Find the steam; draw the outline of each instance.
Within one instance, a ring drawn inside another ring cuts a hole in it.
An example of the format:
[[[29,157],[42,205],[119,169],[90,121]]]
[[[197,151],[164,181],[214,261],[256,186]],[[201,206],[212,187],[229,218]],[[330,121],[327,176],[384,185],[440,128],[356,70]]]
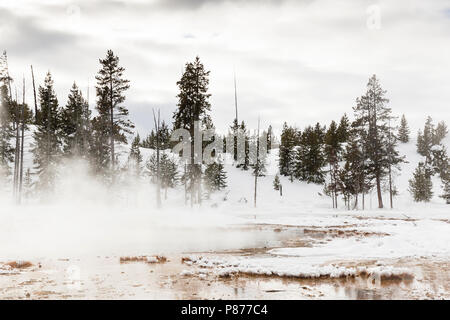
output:
[[[40,257],[47,258],[51,257],[58,258],[105,255],[109,256],[155,254],[164,254],[238,248],[253,246],[260,236],[255,233],[243,233],[229,226],[243,221],[227,214],[226,210],[211,207],[211,203],[205,203],[203,207],[190,208],[184,205],[184,188],[170,189],[161,210],[156,209],[155,188],[146,177],[139,178],[125,171],[119,175],[116,186],[112,187],[90,174],[89,165],[84,159],[65,160],[60,166],[55,190],[44,197],[40,193],[24,199],[22,206],[14,205],[11,201],[5,202],[11,194],[0,192],[4,204],[0,210],[0,259],[30,259]]]

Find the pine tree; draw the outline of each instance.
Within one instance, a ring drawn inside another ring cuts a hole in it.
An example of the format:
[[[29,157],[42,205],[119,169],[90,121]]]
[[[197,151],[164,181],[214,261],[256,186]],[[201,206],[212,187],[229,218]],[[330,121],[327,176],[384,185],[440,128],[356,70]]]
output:
[[[324,140],[324,149],[327,162],[329,166],[330,182],[328,185],[330,189],[330,193],[332,196],[333,204],[333,208],[337,208],[337,182],[339,167],[339,162],[341,159],[341,153],[342,149],[341,142],[348,134],[348,129],[345,124],[346,122],[345,120],[341,120],[342,126],[337,127],[336,121],[332,121],[325,135]],[[344,128],[340,130],[339,128]]]
[[[351,128],[350,127],[350,122],[347,115],[345,114],[344,114],[341,119],[338,127],[336,131],[340,143],[341,142],[342,143],[347,141],[348,139],[349,133]]]
[[[409,190],[411,194],[416,202],[429,202],[433,196],[432,187],[431,175],[429,170],[423,162],[420,162],[413,175],[413,178],[409,180]]]
[[[128,159],[129,169],[134,173],[136,177],[140,177],[142,169],[142,165],[143,159],[139,146],[140,146],[140,137],[138,133],[135,138],[134,138],[132,142]]]
[[[406,118],[404,114],[403,113],[401,120],[400,126],[398,132],[398,140],[403,143],[408,143],[409,141],[409,136],[410,132]]]
[[[129,80],[123,79],[124,68],[119,66],[119,58],[115,56],[112,50],[108,50],[105,59],[100,59],[101,68],[96,77],[97,82],[96,93],[98,98],[96,107],[98,114],[96,124],[104,127],[96,129],[105,131],[108,135],[108,141],[103,141],[102,144],[109,143],[109,149],[103,148],[107,152],[110,157],[111,168],[114,173],[116,159],[115,150],[115,143],[118,142],[127,144],[127,140],[125,134],[131,134],[134,125],[128,118],[129,113],[126,107],[121,104],[125,101],[124,92],[129,89]]]
[[[267,133],[267,153],[270,153],[271,148],[272,150],[273,134],[273,130],[271,125],[269,125]]]
[[[209,114],[211,107],[209,100],[210,96],[208,92],[209,82],[209,71],[206,71],[198,56],[193,62],[186,63],[184,72],[181,78],[177,83],[179,89],[177,109],[174,113],[173,117],[174,121],[173,126],[174,129],[183,128],[189,131],[191,136],[191,156],[189,168],[190,177],[191,207],[194,202],[194,194],[197,193],[197,202],[201,204],[201,178],[202,172],[201,165],[195,162],[195,151],[194,144],[195,122],[199,121],[201,125],[201,129],[208,129],[213,127],[212,121]]]
[[[433,174],[438,174],[441,178],[447,173],[450,159],[447,154],[447,151],[445,146],[441,144],[439,144],[432,147],[431,153],[432,157],[431,162],[431,166],[433,170]]]
[[[161,150],[165,150],[170,148],[170,131],[168,126],[165,122],[164,119],[161,123],[159,131],[159,135],[160,143]]]
[[[148,133],[146,138],[142,140],[141,145],[141,147],[145,148],[154,149],[155,149],[156,143],[156,135],[153,129],[152,130],[149,135]]]
[[[343,168],[338,171],[337,180],[338,189],[342,194],[344,198],[344,201],[348,209],[350,211],[350,207],[351,197],[356,194],[356,192],[354,182],[354,176],[349,162],[346,162]]]
[[[325,155],[323,151],[323,141],[325,134],[324,132],[325,128],[322,128],[318,122],[315,127],[308,126],[303,132],[300,139],[300,146],[296,149],[295,162],[295,167],[294,176],[300,180],[310,183],[323,184],[325,181],[325,173],[323,169],[326,163],[325,159]]]
[[[11,174],[9,165],[13,160],[15,150],[11,143],[11,141],[14,136],[14,131],[11,125],[11,121],[10,117],[9,108],[10,101],[9,101],[7,85],[3,82],[0,87],[0,179],[3,183],[9,176]],[[1,78],[0,81],[4,82]]]
[[[205,171],[205,178],[204,176],[206,188],[209,193],[216,191],[219,191],[227,187],[226,179],[227,180],[226,172],[224,171],[224,167],[221,161],[217,161],[212,163],[208,165]]]
[[[258,177],[264,177],[267,172],[267,154],[266,150],[261,147],[262,143],[261,143],[263,139],[266,139],[267,135],[265,132],[259,137],[259,146],[257,143],[258,138],[256,134],[252,137],[249,143],[249,151],[248,155],[249,159],[252,159],[253,164],[251,164],[252,169],[252,174],[254,175],[258,174]]]
[[[423,132],[419,130],[416,147],[417,145],[417,152],[421,155],[425,157],[425,164],[429,164],[431,161],[432,156],[431,152],[433,145],[433,138],[434,126],[431,117],[428,117],[425,124]]]
[[[177,165],[175,161],[169,157],[167,153],[163,153],[161,157],[161,169],[160,167],[161,173],[161,184],[165,191],[165,199],[167,199],[167,192],[168,188],[173,188],[175,187],[178,180],[178,172]]]
[[[171,149],[170,133],[170,130],[167,124],[166,124],[164,120],[161,123],[159,131],[160,146],[161,150]],[[154,130],[152,129],[145,139],[142,140],[140,146],[144,148],[156,149],[156,134]]]
[[[274,190],[278,190],[276,191],[280,190],[280,188],[281,184],[280,179],[278,174],[276,174],[274,178],[273,184]]]
[[[30,168],[29,167],[26,171],[24,181],[25,198],[30,198],[32,194],[33,190],[32,191],[33,185]]]
[[[441,178],[443,185],[443,194],[440,196],[447,202],[445,203],[450,204],[450,167],[448,167],[446,172],[441,177]]]
[[[388,180],[390,200],[390,204],[391,210],[393,207],[393,200],[394,194],[396,190],[393,177],[394,171],[399,172],[401,169],[400,164],[405,162],[404,157],[400,155],[397,149],[398,141],[398,137],[394,133],[397,128],[390,126],[393,121],[392,117],[388,119],[387,132],[387,147],[386,152],[387,156],[384,160],[388,169]]]
[[[448,133],[448,131],[446,123],[444,121],[440,121],[433,132],[433,136],[432,141],[433,139],[433,145],[437,145],[441,144],[442,140],[445,138]]]
[[[110,178],[110,163],[111,159],[110,155],[109,130],[109,121],[108,117],[102,116],[97,116],[92,119],[91,126],[92,128],[91,145],[90,151],[91,155],[90,159],[91,161],[91,166],[94,174],[106,181]]]
[[[288,127],[287,123],[285,122],[282,130],[281,137],[281,141],[279,149],[279,169],[280,175],[288,176],[292,180],[294,173],[294,169],[295,146],[298,145],[298,136],[301,134],[296,129],[292,127]]]
[[[34,157],[34,162],[38,177],[37,190],[50,192],[54,189],[54,185],[57,174],[57,166],[61,152],[61,145],[60,134],[61,130],[60,115],[57,98],[53,88],[53,80],[49,71],[45,79],[44,86],[39,87],[39,97],[41,114],[41,118],[34,134],[34,145],[32,150]]]
[[[346,161],[345,164],[350,172],[350,177],[353,188],[353,192],[352,194],[355,198],[355,209],[358,205],[358,195],[366,193],[368,190],[368,186],[366,185],[365,176],[364,158],[362,150],[361,141],[358,140],[358,136],[356,131],[351,131],[349,141],[346,147],[345,152],[343,157]]]
[[[69,94],[66,106],[61,112],[61,125],[63,148],[65,155],[74,156],[78,156],[82,158],[87,158],[89,154],[90,138],[90,112],[87,101],[83,97],[81,92],[75,83],[74,83]]]
[[[235,118],[231,127],[230,128],[229,136],[232,136],[233,140],[233,160],[236,161],[238,160],[238,147],[237,142],[238,144],[238,134],[240,126],[239,125],[236,118]]]
[[[387,142],[389,134],[389,122],[391,119],[391,110],[387,105],[389,101],[385,96],[386,92],[382,88],[378,80],[374,74],[369,80],[365,94],[359,98],[358,97],[354,108],[355,118],[359,124],[360,132],[364,137],[364,152],[367,157],[366,168],[368,181],[374,180],[377,192],[378,204],[378,208],[384,208],[381,188],[382,180],[388,175],[389,161],[386,160],[389,158],[388,144]]]
[[[153,153],[149,158],[146,163],[146,167],[148,175],[151,177],[151,181],[152,183],[156,183],[157,177],[157,162],[156,153]]]
[[[243,154],[244,159],[243,159],[242,163],[237,164],[236,168],[240,168],[245,171],[249,169],[250,165],[250,140],[249,133],[247,129],[244,121],[243,120],[239,128],[242,135],[243,135],[244,139],[244,156]]]

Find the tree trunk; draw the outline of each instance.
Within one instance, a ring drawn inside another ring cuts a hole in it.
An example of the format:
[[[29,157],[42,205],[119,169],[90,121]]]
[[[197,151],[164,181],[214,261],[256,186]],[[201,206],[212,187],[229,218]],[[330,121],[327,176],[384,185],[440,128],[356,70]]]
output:
[[[391,165],[389,165],[389,184],[390,200],[390,208],[393,209],[393,195],[392,178]]]
[[[16,137],[15,157],[14,162],[14,174],[13,183],[14,187],[13,189],[13,193],[15,201],[17,202],[18,198],[18,183],[19,173],[20,151],[20,143],[19,122],[19,117],[17,99],[17,91],[16,94],[16,108],[15,112],[16,118],[14,122],[15,123]]]
[[[159,135],[160,134],[159,129],[159,122],[160,118],[158,109],[158,119],[156,119],[156,116],[153,109],[153,114],[156,131],[156,139],[157,169],[157,174],[156,172],[157,179],[156,192],[157,208],[161,208],[161,199],[160,180],[160,164]]]
[[[34,99],[35,113],[35,122],[37,125],[38,121],[38,113],[37,102],[35,86],[35,81],[34,77],[33,66],[31,65],[32,80],[33,88]]]
[[[21,140],[20,155],[20,159],[19,180],[19,196],[18,201],[19,205],[21,203],[22,195],[23,174],[23,166],[24,146],[24,129],[25,125],[24,116],[25,96],[25,79],[23,79],[23,101],[21,111]]]
[[[112,75],[109,76],[111,76],[110,85],[110,138],[111,158],[111,162],[112,170],[113,180],[114,182],[115,170],[115,159],[114,138],[114,109],[113,94],[113,90]]]
[[[382,194],[381,185],[381,181],[379,173],[377,173],[376,180],[377,191],[378,203],[378,208],[380,208],[380,209],[384,207],[383,204]]]
[[[254,206],[256,209],[257,197],[257,181],[259,173],[259,139],[260,125],[260,121],[258,117],[257,141],[256,156],[256,164],[254,188]]]

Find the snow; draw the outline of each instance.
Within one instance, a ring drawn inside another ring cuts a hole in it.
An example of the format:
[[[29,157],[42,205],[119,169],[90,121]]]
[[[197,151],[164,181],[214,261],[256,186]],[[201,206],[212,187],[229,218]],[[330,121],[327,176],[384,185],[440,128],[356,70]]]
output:
[[[294,259],[283,259],[281,264],[279,259],[270,258],[262,259],[236,258],[230,261],[218,258],[211,258],[188,256],[192,263],[202,268],[214,268],[213,273],[220,277],[225,277],[236,274],[243,274],[254,275],[287,277],[304,278],[315,278],[328,277],[332,278],[353,277],[364,274],[370,277],[379,278],[388,278],[397,276],[408,277],[414,277],[413,273],[406,268],[400,268],[389,266],[366,267],[362,266],[354,267],[346,267],[333,265],[321,266],[312,265],[300,262]],[[194,274],[190,271],[189,275]],[[205,272],[201,270],[198,272]]]
[[[400,151],[407,159],[395,181],[400,193],[394,200],[395,209],[377,209],[375,193],[366,197],[366,210],[346,210],[341,199],[338,210],[331,209],[331,199],[323,195],[323,186],[294,181],[282,176],[283,196],[273,189],[272,182],[277,170],[278,149],[272,150],[267,159],[267,175],[258,179],[257,207],[253,206],[254,181],[251,171],[243,171],[226,163],[228,190],[214,194],[199,207],[184,206],[184,191],[182,186],[170,191],[161,211],[156,209],[154,198],[155,189],[146,178],[134,180],[130,177],[118,189],[107,189],[87,174],[86,165],[80,162],[67,163],[58,185],[58,194],[53,203],[41,203],[34,199],[26,199],[19,208],[11,203],[9,194],[0,194],[4,204],[0,210],[0,259],[43,257],[63,257],[70,256],[167,254],[171,252],[208,252],[255,247],[270,238],[270,234],[257,231],[244,231],[233,227],[245,225],[277,225],[326,231],[335,228],[376,234],[369,236],[334,237],[329,241],[316,241],[312,247],[281,247],[269,250],[264,256],[255,255],[247,257],[229,255],[222,259],[211,257],[186,263],[186,267],[199,266],[217,271],[217,276],[241,273],[301,277],[330,277],[353,276],[364,271],[370,275],[383,276],[409,274],[408,270],[385,265],[358,270],[357,268],[335,265],[334,261],[355,261],[397,259],[405,257],[427,257],[448,259],[450,255],[450,208],[439,196],[442,189],[438,179],[434,179],[434,197],[430,203],[414,203],[408,191],[408,181],[421,157],[416,153],[415,142],[400,145]],[[31,134],[27,133],[24,169],[32,168],[32,157],[30,152]],[[125,163],[129,146],[119,146],[120,163]],[[145,162],[150,156],[153,150],[141,149]],[[389,206],[387,194],[384,194],[385,207]],[[184,275],[192,274],[192,270],[185,270]]]

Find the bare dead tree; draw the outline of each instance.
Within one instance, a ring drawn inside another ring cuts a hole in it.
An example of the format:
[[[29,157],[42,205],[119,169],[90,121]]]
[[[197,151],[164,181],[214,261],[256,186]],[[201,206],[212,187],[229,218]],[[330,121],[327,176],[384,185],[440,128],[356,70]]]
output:
[[[21,111],[21,138],[20,157],[20,161],[19,180],[19,184],[18,201],[19,205],[21,203],[22,195],[23,175],[23,166],[24,146],[24,142],[25,122],[24,116],[25,102],[25,78],[23,78],[23,95]]]
[[[17,87],[16,89],[15,95],[16,97],[15,102],[14,107],[15,105],[15,121],[14,119],[16,134],[16,138],[15,136],[16,144],[15,148],[14,165],[13,189],[13,192],[14,200],[17,201],[18,185],[19,172],[20,152],[20,141],[19,120],[19,108],[17,96]]]
[[[235,117],[237,125],[239,123],[238,120],[238,111],[237,94],[236,77],[235,73],[234,76],[234,86],[235,102]]]
[[[156,192],[157,208],[161,208],[161,193],[160,172],[160,121],[160,111],[158,108],[158,116],[156,117],[154,109],[153,110],[153,115],[154,123],[156,131],[156,158],[157,162],[156,183]]]
[[[35,81],[33,69],[33,67],[31,64],[32,83],[33,87],[34,100],[35,114],[35,121],[37,124],[38,120],[38,112],[37,101],[35,85]]]
[[[255,172],[254,191],[254,206],[256,209],[257,199],[257,182],[259,174],[259,155],[260,131],[260,119],[258,118],[257,136],[256,149],[256,155]]]

